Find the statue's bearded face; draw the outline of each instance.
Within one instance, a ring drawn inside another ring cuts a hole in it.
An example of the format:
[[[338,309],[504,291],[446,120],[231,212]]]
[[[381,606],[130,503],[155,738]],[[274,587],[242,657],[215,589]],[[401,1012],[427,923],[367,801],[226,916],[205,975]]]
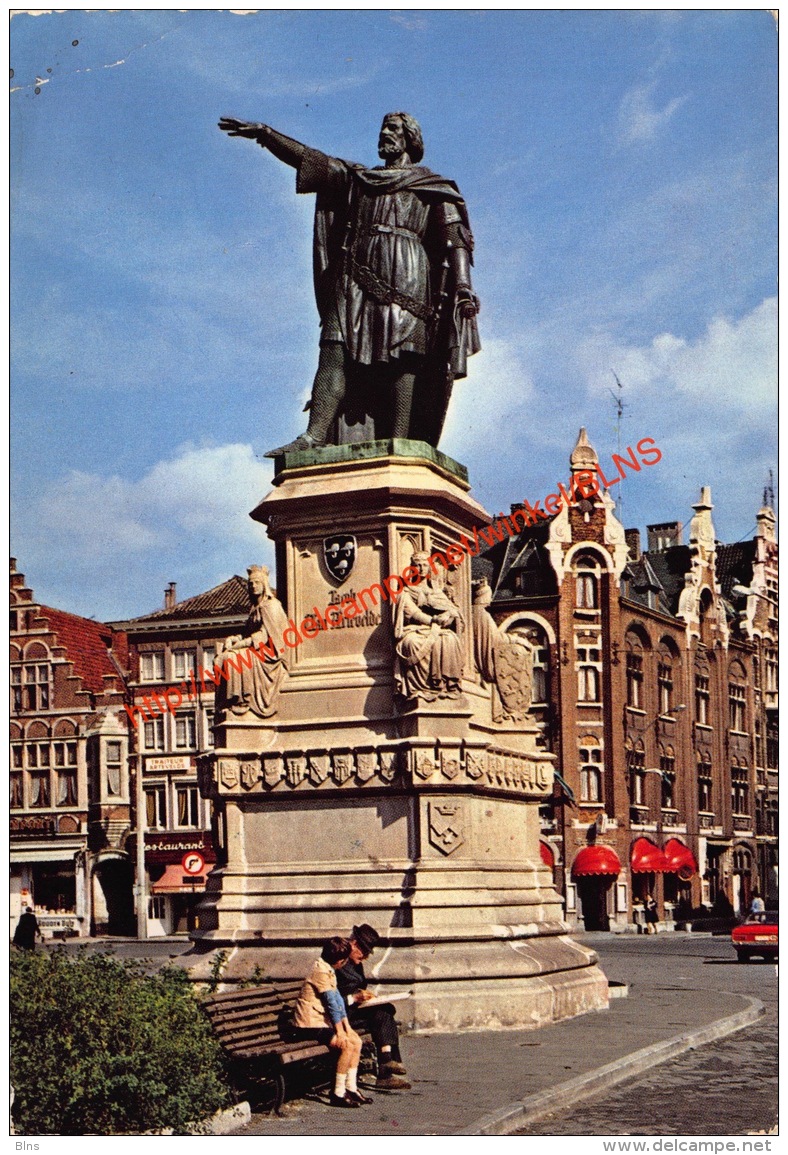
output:
[[[385,118],[380,131],[378,146],[378,155],[383,159],[397,159],[407,151],[407,141],[402,120],[397,116]]]

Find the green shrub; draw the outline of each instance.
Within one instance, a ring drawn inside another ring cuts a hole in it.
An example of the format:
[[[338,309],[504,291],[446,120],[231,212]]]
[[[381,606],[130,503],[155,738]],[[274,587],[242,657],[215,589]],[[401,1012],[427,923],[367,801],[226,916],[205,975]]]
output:
[[[173,967],[147,977],[137,963],[121,961],[107,954],[81,954],[75,958],[61,949],[53,952],[12,952],[10,971],[10,1071],[15,1094],[13,1117],[18,1135],[117,1134],[167,1128],[182,1132],[186,1124],[206,1117],[227,1104],[229,1095],[219,1047],[183,970]]]

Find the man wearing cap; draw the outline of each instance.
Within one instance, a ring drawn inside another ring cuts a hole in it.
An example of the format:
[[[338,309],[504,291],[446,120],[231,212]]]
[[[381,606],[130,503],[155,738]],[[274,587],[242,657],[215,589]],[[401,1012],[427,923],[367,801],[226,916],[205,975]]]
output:
[[[371,954],[380,941],[380,936],[368,923],[353,927],[350,935],[351,951],[348,961],[337,974],[337,986],[347,1005],[350,1024],[370,1031],[377,1051],[379,1072],[375,1089],[388,1090],[408,1090],[412,1085],[403,1077],[407,1071],[401,1061],[398,1030],[395,1018],[395,1008],[390,1003],[365,1009],[363,1004],[374,996],[367,989],[367,979],[364,972],[363,963]]]

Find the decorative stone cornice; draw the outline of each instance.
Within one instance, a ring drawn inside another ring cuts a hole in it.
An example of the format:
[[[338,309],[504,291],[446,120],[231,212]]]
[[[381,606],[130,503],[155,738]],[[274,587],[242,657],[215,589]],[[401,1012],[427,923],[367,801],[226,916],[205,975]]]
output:
[[[415,740],[391,746],[311,750],[297,749],[257,754],[216,751],[198,758],[198,771],[202,796],[215,797],[285,794],[307,790],[326,790],[390,787],[396,785],[414,788],[473,788],[508,793],[543,796],[549,793],[553,780],[553,757],[540,751],[526,753],[496,746],[476,747]]]

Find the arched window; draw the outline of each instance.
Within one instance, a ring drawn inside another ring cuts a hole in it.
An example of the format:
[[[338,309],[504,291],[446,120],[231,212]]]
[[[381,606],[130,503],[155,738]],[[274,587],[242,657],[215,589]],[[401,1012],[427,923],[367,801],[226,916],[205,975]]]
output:
[[[730,667],[728,688],[729,704],[729,729],[736,732],[746,732],[746,676],[743,666],[738,662],[733,662]]]
[[[657,678],[658,676],[659,715],[668,716],[672,714],[675,706],[674,672],[677,667],[677,657],[675,649],[664,639],[659,648]]]
[[[645,710],[644,679],[644,643],[638,633],[630,629],[626,634],[625,640],[626,652],[626,674],[627,706],[632,709],[639,710]]]
[[[734,814],[741,815],[749,815],[749,792],[748,769],[746,762],[733,757],[731,761],[731,777],[732,809]]]
[[[635,747],[628,750],[627,755],[627,768],[628,772],[631,806],[645,806],[645,754],[642,741],[638,740]]]
[[[698,811],[708,813],[712,812],[712,778],[711,757],[709,751],[703,751],[698,754],[697,763]]]
[[[710,703],[710,680],[708,663],[704,662],[696,662],[695,673],[695,717],[697,724],[704,726],[711,726]]]
[[[576,557],[573,566],[576,584],[576,608],[587,610],[595,610],[599,608],[599,584],[602,565],[600,559],[592,553],[583,553]]]
[[[602,750],[598,739],[591,735],[581,738],[579,748],[579,762],[581,801],[596,802],[602,802]]]
[[[662,784],[661,788],[663,809],[674,809],[676,805],[675,784],[676,780],[675,757],[673,746],[660,747],[660,769],[662,777]]]

